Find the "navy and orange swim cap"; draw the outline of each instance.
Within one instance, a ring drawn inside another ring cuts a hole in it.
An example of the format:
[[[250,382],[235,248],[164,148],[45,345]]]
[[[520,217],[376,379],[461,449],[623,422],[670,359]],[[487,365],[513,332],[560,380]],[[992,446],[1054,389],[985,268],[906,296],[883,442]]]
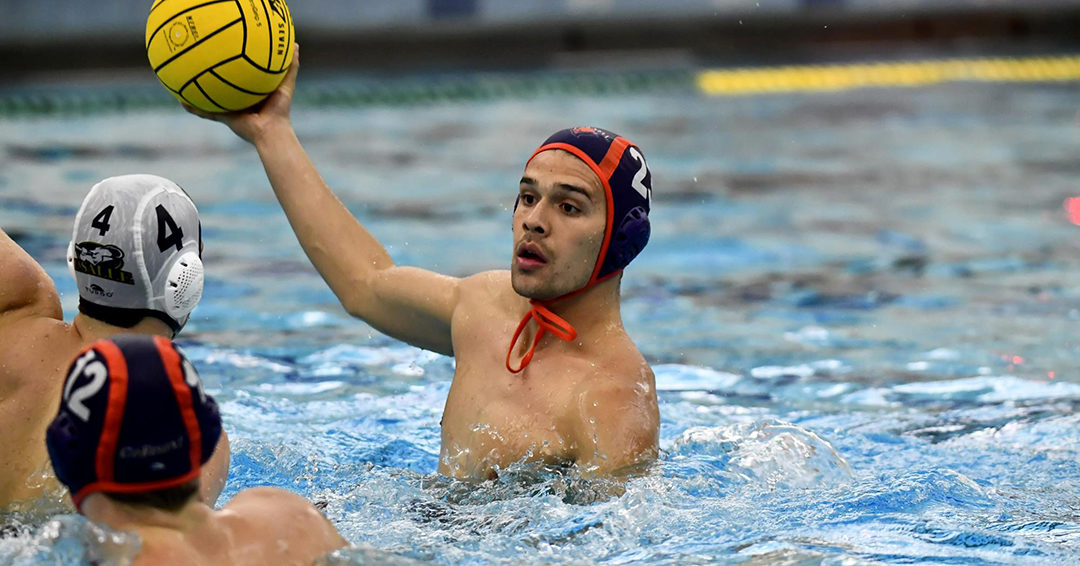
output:
[[[578,334],[571,324],[550,310],[549,305],[574,295],[621,272],[642,250],[648,242],[651,229],[648,216],[651,206],[652,176],[640,148],[625,138],[604,129],[592,127],[576,127],[558,131],[545,140],[526,162],[526,166],[539,153],[555,149],[567,151],[581,160],[598,176],[604,188],[607,218],[601,248],[589,281],[581,288],[558,298],[542,301],[530,300],[531,307],[521,320],[513,336],[506,356],[505,367],[512,373],[519,373],[529,364],[540,341],[547,332],[564,341],[573,341]],[[530,348],[516,368],[511,365],[512,352],[529,320],[535,320],[539,327]]]
[[[210,458],[221,434],[221,420],[216,401],[204,392],[199,378],[192,365],[178,348],[165,338],[140,335],[122,335],[106,340],[101,340],[84,349],[69,367],[58,412],[47,431],[47,447],[56,476],[68,489],[77,508],[91,492],[138,493],[181,485],[198,477],[202,465]]]
[[[651,187],[652,177],[640,148],[625,138],[604,129],[593,127],[576,127],[558,131],[545,140],[529,159],[544,151],[559,149],[569,152],[579,158],[597,174],[605,190],[607,221],[601,249],[587,287],[605,279],[623,269],[638,255],[648,242],[650,231],[649,214],[651,203]]]

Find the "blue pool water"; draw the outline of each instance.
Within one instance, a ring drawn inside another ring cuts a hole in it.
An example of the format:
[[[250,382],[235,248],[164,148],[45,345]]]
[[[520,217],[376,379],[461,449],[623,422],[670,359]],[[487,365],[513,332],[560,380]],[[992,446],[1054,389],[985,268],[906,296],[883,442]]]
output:
[[[76,298],[62,259],[76,205],[92,182],[109,175],[146,171],[175,179],[191,193],[203,215],[207,290],[181,342],[220,402],[233,446],[233,465],[223,501],[245,487],[268,484],[291,488],[319,503],[354,547],[332,558],[339,564],[1061,564],[1080,561],[1080,228],[1067,222],[1061,202],[1080,193],[1080,93],[1075,84],[953,84],[925,88],[710,98],[691,92],[542,96],[406,106],[301,107],[293,111],[299,134],[331,186],[401,262],[459,275],[509,264],[509,212],[524,159],[550,131],[579,122],[610,127],[641,144],[656,178],[652,241],[624,277],[624,316],[629,331],[655,368],[660,395],[662,456],[649,472],[619,486],[533,465],[514,465],[495,480],[473,486],[436,475],[440,417],[454,361],[401,344],[348,317],[309,265],[272,196],[253,151],[219,125],[194,119],[177,108],[102,115],[0,119],[0,222],[57,280],[69,318]],[[85,564],[98,544],[132,546],[131,537],[101,530],[70,514],[22,520],[0,543],[0,564]]]

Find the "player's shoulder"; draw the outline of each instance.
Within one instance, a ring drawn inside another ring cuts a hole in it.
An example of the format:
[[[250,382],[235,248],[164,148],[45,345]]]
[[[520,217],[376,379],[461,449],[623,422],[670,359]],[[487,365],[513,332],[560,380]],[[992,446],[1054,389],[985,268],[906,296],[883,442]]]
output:
[[[71,325],[51,316],[20,316],[16,317],[0,317],[0,344],[5,345],[0,350],[0,397],[22,396],[26,399],[52,398],[56,388],[63,384],[63,373],[68,364],[85,345]]]
[[[5,289],[0,295],[0,327],[16,324],[21,320],[28,318],[45,318],[59,320],[63,318],[59,295],[52,280],[40,265],[24,253],[3,260],[3,268],[0,272],[0,288]]]
[[[242,490],[223,507],[221,517],[230,522],[240,535],[262,538],[270,535],[284,537],[294,536],[297,532],[307,532],[312,538],[333,530],[327,518],[307,499],[296,493],[276,487],[255,487]]]
[[[512,296],[518,296],[513,290],[510,277],[510,272],[506,270],[493,270],[476,273],[461,280],[459,290],[462,298],[490,302],[494,299],[504,298]]]
[[[590,380],[580,382],[577,392],[592,400],[609,399],[607,400],[621,399],[626,401],[647,396],[654,389],[655,379],[651,369],[646,363],[642,365],[625,365],[618,367],[610,367],[594,370]]]
[[[659,411],[653,372],[647,363],[610,365],[597,370],[590,380],[581,382],[574,395],[576,411],[570,415],[571,434],[579,445],[586,448],[578,462],[591,471],[608,474],[655,458],[659,436]]]
[[[225,505],[225,509],[237,511],[270,506],[279,509],[305,509],[309,507],[313,507],[307,499],[293,492],[280,488],[268,486],[259,486],[245,489],[238,493]]]
[[[576,393],[593,400],[606,399],[610,400],[619,399],[627,402],[653,394],[655,386],[655,374],[644,356],[628,338],[626,341],[614,340],[609,343],[609,347],[603,354],[593,358],[583,360],[581,371],[588,373],[587,379],[579,380]]]
[[[470,288],[503,288],[512,289],[510,286],[510,270],[490,270],[476,273],[462,279],[462,284]]]
[[[281,488],[264,486],[245,489],[232,498],[224,507],[225,510],[234,512],[248,521],[272,524],[278,524],[284,521],[296,525],[307,524],[311,521],[323,521],[319,511],[309,500],[298,494]]]
[[[607,329],[602,342],[604,347],[595,351],[594,370],[599,376],[612,378],[604,381],[625,382],[633,382],[643,378],[653,379],[653,371],[645,356],[623,328],[619,327],[615,327]]]

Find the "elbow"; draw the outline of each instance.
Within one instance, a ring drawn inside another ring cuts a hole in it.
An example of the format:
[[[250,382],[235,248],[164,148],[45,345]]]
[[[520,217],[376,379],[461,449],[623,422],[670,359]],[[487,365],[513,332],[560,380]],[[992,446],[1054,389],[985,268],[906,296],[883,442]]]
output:
[[[353,317],[366,320],[370,312],[368,306],[371,302],[359,293],[350,292],[348,293],[338,293],[339,301],[347,314]]]
[[[375,283],[374,276],[366,276],[354,275],[345,279],[343,285],[331,287],[345,311],[351,316],[366,320],[371,314],[376,299],[374,289]]]

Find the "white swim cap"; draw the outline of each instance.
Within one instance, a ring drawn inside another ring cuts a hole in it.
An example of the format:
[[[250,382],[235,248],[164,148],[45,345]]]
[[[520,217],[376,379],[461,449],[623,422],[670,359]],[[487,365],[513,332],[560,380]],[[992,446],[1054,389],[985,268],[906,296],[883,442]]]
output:
[[[203,266],[200,258],[201,228],[197,209],[186,193],[172,181],[153,175],[138,174],[107,178],[90,189],[77,214],[67,260],[75,279],[80,295],[79,310],[89,316],[122,327],[131,327],[147,316],[157,317],[171,327],[175,335],[186,322],[202,295],[203,283]]]

